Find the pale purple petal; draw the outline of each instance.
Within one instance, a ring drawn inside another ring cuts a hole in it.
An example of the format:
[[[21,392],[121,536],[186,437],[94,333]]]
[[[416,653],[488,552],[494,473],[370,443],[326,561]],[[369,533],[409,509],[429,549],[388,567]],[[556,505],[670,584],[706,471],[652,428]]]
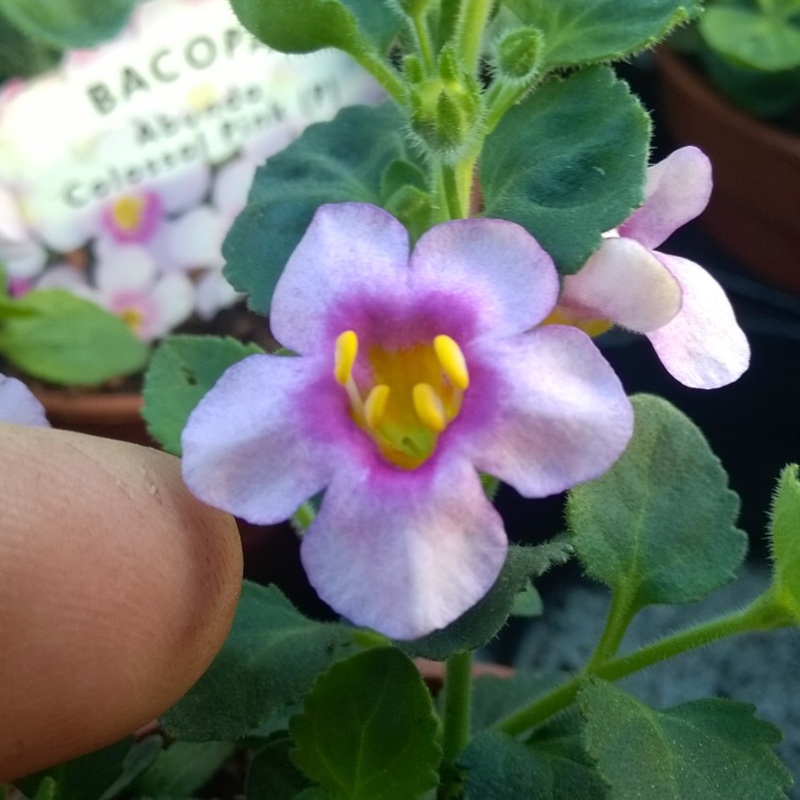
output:
[[[256,168],[256,162],[246,158],[239,158],[220,169],[213,186],[212,193],[212,202],[216,209],[227,219],[229,224],[238,213],[244,208]]]
[[[680,257],[657,253],[658,257],[672,273],[681,286],[683,298],[681,310],[672,321],[658,330],[647,334],[662,363],[670,374],[685,385],[694,388],[712,389],[726,385],[738,379],[749,366],[750,350],[746,337],[736,321],[732,307],[720,285],[700,265]]]
[[[209,190],[211,182],[211,173],[209,165],[201,160],[183,168],[180,172],[174,173],[168,177],[155,183],[155,189],[159,194],[165,211],[169,214],[181,213],[199,204],[206,196]]]
[[[313,394],[312,386],[318,375],[318,368],[311,359],[260,355],[253,355],[229,368],[191,414],[182,435],[182,467],[184,480],[192,492],[205,502],[257,524],[273,524],[289,518],[303,502],[320,491],[328,484],[337,465],[336,456],[308,434],[307,408],[301,411],[299,402]]]
[[[355,624],[367,626],[395,639],[414,639],[449,625],[483,597],[496,580],[506,556],[507,542],[500,516],[486,499],[477,474],[468,462],[451,458],[448,463],[440,462],[435,469],[340,472],[324,496],[321,511],[302,540],[301,555],[308,577],[322,599]]]
[[[480,310],[482,324],[494,335],[499,336],[523,332],[543,320],[550,312],[555,304],[559,290],[557,273],[551,258],[523,228],[513,222],[491,219],[453,220],[432,228],[423,235],[414,249],[410,261],[414,286],[436,285],[438,289],[463,298]]]
[[[221,252],[221,245],[230,223],[217,211],[206,205],[188,211],[176,220],[164,222],[163,240],[166,268],[187,271],[194,269],[221,266],[224,262]]]
[[[101,293],[87,282],[86,273],[68,264],[62,263],[53,266],[46,270],[36,282],[35,289],[63,289],[72,293],[79,297],[92,301],[99,305],[103,306],[103,299]]]
[[[144,339],[150,341],[164,336],[189,318],[194,309],[195,301],[195,289],[190,279],[183,274],[175,273],[163,277],[155,284],[150,293],[155,311],[151,319],[147,320],[147,327],[143,325],[139,335]]]
[[[141,245],[112,245],[107,242],[102,249],[98,248],[98,261],[95,274],[96,285],[103,296],[108,297],[121,292],[143,290],[153,285],[157,272],[156,264],[148,250]]]
[[[238,300],[244,297],[242,293],[237,292],[226,279],[221,270],[213,269],[208,271],[199,278],[196,284],[196,310],[200,318],[204,320],[210,320],[222,309],[230,307]]]
[[[598,477],[610,467],[626,447],[632,432],[633,417],[630,403],[616,374],[587,336],[577,329],[559,325],[549,325],[520,336],[485,344],[482,358],[493,365],[502,384],[496,391],[497,405],[484,427],[465,443],[477,468],[505,481],[526,497],[543,497],[560,492],[578,483]]]
[[[0,374],[0,422],[4,422],[39,427],[49,427],[50,424],[47,419],[42,405],[26,385],[17,379]]]
[[[44,248],[32,238],[20,241],[4,241],[0,238],[0,262],[4,267],[8,277],[29,280],[41,274],[47,261],[47,254]]]
[[[632,239],[611,237],[605,239],[578,274],[566,276],[559,304],[597,318],[603,318],[630,330],[642,333],[659,328],[673,318],[680,308],[681,298],[680,287],[672,275],[651,252]]]
[[[278,283],[273,297],[270,321],[274,335],[283,346],[300,353],[313,352],[325,339],[328,314],[341,298],[363,295],[367,297],[394,296],[403,291],[409,279],[408,262],[408,235],[404,227],[389,213],[372,205],[356,203],[326,204],[318,209],[305,234],[290,258]]]
[[[0,184],[0,242],[7,243],[20,243],[25,241],[29,235],[27,228],[21,216],[17,199],[6,187]]]
[[[649,168],[647,173],[646,198],[644,205],[633,213],[618,230],[621,236],[634,239],[649,249],[657,247],[677,229],[702,213],[708,203],[712,188],[712,174],[710,161],[701,150],[691,145],[675,151],[665,159]]]

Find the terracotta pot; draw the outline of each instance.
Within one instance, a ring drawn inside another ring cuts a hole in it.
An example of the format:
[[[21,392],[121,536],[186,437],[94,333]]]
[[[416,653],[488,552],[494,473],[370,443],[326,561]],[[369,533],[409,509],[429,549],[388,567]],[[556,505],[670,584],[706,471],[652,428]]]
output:
[[[141,416],[142,398],[139,393],[91,393],[72,391],[68,389],[53,389],[33,387],[34,393],[44,406],[49,420],[54,427],[150,446],[156,446],[147,433],[144,421]]]
[[[657,53],[658,64],[662,77],[662,101],[666,127],[677,143],[698,145],[710,158],[714,169],[714,189],[710,204],[698,221],[715,240],[744,266],[780,288],[800,294],[800,138],[740,111],[716,94],[684,60],[668,49],[662,48]]]

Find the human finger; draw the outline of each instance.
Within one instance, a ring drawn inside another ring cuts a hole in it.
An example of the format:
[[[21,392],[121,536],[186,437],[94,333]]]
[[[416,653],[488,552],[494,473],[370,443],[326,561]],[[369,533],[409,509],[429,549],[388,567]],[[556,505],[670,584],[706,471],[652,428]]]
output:
[[[241,585],[242,561],[238,534],[234,518],[201,504],[183,487],[178,459],[153,449],[69,432],[0,424],[0,780],[9,780],[119,740],[169,707],[198,679],[219,649],[231,625]]]

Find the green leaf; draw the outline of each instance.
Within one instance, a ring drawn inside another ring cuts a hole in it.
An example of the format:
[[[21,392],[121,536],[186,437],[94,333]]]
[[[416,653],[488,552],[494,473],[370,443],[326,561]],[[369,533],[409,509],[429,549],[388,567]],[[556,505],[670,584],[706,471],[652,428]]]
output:
[[[526,618],[532,618],[541,616],[544,612],[544,607],[542,598],[535,586],[531,583],[529,583],[517,596],[511,611],[511,616]]]
[[[459,762],[467,771],[464,800],[602,800],[608,796],[605,784],[595,770],[582,745],[580,733],[581,721],[577,714],[566,714],[540,727],[526,744],[496,731],[486,731],[477,735],[468,746]]]
[[[553,258],[562,273],[577,272],[600,243],[602,233],[620,224],[642,203],[649,143],[649,117],[624,82],[617,80],[607,67],[591,67],[563,79],[553,78],[523,102],[511,109],[487,138],[480,166],[480,181],[484,193],[485,216],[511,220],[525,227]]]
[[[298,612],[275,586],[263,587],[245,580],[232,629],[220,652],[200,680],[176,705],[160,718],[164,730],[175,738],[187,741],[233,741],[241,738],[303,695],[319,675],[336,661],[353,653],[352,628],[343,624],[314,622]]]
[[[409,800],[438,784],[437,766],[441,757],[441,750],[437,740],[438,727],[430,696],[418,670],[397,648],[372,648],[337,664],[319,678],[305,700],[303,713],[292,719],[290,730],[298,748],[291,753],[294,761],[306,774],[340,798],[348,800]]]
[[[0,0],[0,10],[17,26],[31,36],[61,49],[82,49],[92,47],[115,36],[124,27],[138,0],[40,0]]]
[[[248,303],[253,310],[264,313],[268,311],[275,285],[290,255],[302,237],[315,211],[323,203],[358,201],[382,205],[381,186],[388,167],[398,159],[407,159],[403,133],[405,123],[399,111],[389,103],[378,107],[358,106],[344,109],[330,122],[311,125],[288,147],[268,160],[256,173],[246,207],[235,221],[223,245],[226,260],[225,275],[234,287],[249,294]]]
[[[231,4],[242,25],[268,46],[285,53],[307,53],[331,46],[356,55],[371,47],[380,52],[385,52],[400,28],[401,18],[392,12],[386,4],[372,0],[270,0],[269,4],[261,0],[231,0]]]
[[[16,300],[0,300],[0,353],[28,375],[58,384],[75,384],[96,385],[115,377],[136,372],[145,367],[151,351],[121,319],[91,302],[59,289],[33,291]]]
[[[45,777],[38,786],[32,800],[56,800],[57,796],[58,787],[54,778],[50,777]],[[3,787],[3,800],[6,800],[7,795]]]
[[[245,344],[235,339],[209,336],[174,335],[164,340],[154,353],[144,379],[143,394],[144,406],[142,412],[150,434],[171,454],[181,455],[181,433],[191,412],[228,367],[248,356],[265,352],[255,344]]]
[[[747,536],[734,526],[740,504],[737,495],[728,488],[726,473],[697,427],[683,414],[661,398],[643,395],[634,397],[635,423],[633,438],[624,454],[605,475],[594,481],[573,488],[568,495],[567,516],[577,554],[591,576],[626,595],[634,610],[653,603],[682,603],[694,601],[731,581],[746,552]]]
[[[699,0],[593,0],[559,0],[555,2],[541,2],[537,0],[502,0],[526,25],[534,26],[544,32],[546,45],[543,68],[550,69],[619,59],[652,46],[665,37],[673,28],[698,14],[702,5]]]
[[[563,564],[571,554],[570,545],[561,539],[531,547],[511,546],[504,566],[496,582],[487,594],[477,604],[446,628],[416,640],[398,643],[399,647],[411,656],[443,661],[455,653],[480,647],[496,635],[505,623],[511,613],[519,593],[531,579],[540,576],[553,564]]]
[[[792,24],[776,15],[767,15],[756,9],[719,6],[713,6],[708,9],[699,22],[699,29],[707,44],[717,53],[739,65],[769,72],[775,72],[800,67],[800,24]]]
[[[154,734],[134,743],[130,750],[125,757],[122,766],[122,773],[112,785],[100,796],[100,800],[110,800],[129,788],[134,782],[156,759],[162,751],[164,743],[162,737]]]
[[[789,609],[796,622],[800,624],[800,481],[798,481],[798,465],[792,464],[782,469],[771,508],[770,535],[773,563],[773,585],[779,599],[784,606]]]
[[[12,24],[2,12],[3,5],[0,1],[0,84],[13,77],[30,77],[41,73],[55,66],[62,56],[62,51],[30,36]],[[4,275],[0,275],[0,293],[5,294],[6,281]]]
[[[294,746],[294,741],[284,732],[275,736],[261,749],[256,753],[251,762],[247,775],[246,800],[294,800],[300,792],[309,787],[309,781],[298,769],[291,760],[289,753]]]
[[[586,718],[585,739],[589,753],[596,759],[598,770],[610,786],[612,800],[639,800],[646,797],[669,800],[785,800],[793,779],[771,749],[781,738],[780,731],[773,725],[754,717],[754,706],[722,699],[702,699],[659,711],[650,708],[611,684],[592,680],[579,694],[580,707]]]
[[[173,742],[138,779],[134,785],[135,795],[153,798],[190,798],[215,775],[235,750],[235,744],[228,742]]]
[[[55,796],[60,800],[97,800],[122,775],[126,758],[133,744],[129,738],[92,753],[52,767],[18,781],[14,783],[25,796],[32,797],[40,791],[47,797],[49,789],[41,784],[48,778],[54,779],[56,786]]]

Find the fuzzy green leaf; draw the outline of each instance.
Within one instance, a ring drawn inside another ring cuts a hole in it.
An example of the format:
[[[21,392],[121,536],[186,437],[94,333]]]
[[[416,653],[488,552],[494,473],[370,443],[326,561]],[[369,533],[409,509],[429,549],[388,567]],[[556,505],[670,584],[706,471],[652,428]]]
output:
[[[567,505],[567,517],[577,554],[590,575],[630,598],[633,609],[656,603],[682,603],[694,601],[731,581],[746,552],[747,536],[734,526],[740,504],[737,495],[728,488],[726,473],[697,427],[683,414],[663,399],[641,394],[633,398],[635,425],[633,437],[625,453],[603,477],[570,490]]]
[[[181,433],[191,412],[228,367],[250,355],[264,352],[256,344],[246,344],[234,339],[209,336],[174,335],[164,340],[155,352],[145,376],[143,392],[144,406],[142,412],[150,434],[161,444],[164,450],[175,455],[181,455]]]
[[[427,688],[413,662],[394,647],[371,649],[338,663],[319,678],[305,699],[303,712],[291,720],[290,730],[298,748],[291,753],[295,762],[305,773],[342,800],[407,800],[418,796],[438,783],[437,767],[442,754],[437,739],[437,722]]]
[[[60,289],[34,290],[16,300],[0,298],[0,353],[29,376],[64,385],[98,385],[112,378],[137,372],[145,367],[150,355],[150,348],[138,338],[123,320],[91,302]]]
[[[523,102],[509,111],[486,141],[479,169],[486,216],[514,221],[525,227],[553,258],[562,274],[577,272],[600,243],[602,233],[620,224],[642,203],[649,143],[649,117],[625,83],[616,79],[607,67],[591,67],[564,79],[554,78]]]
[[[306,53],[329,47],[334,47],[352,54],[358,54],[371,48],[384,53],[400,28],[401,18],[384,3],[373,0],[270,0],[269,4],[260,0],[231,0],[231,4],[243,26],[264,43],[276,50],[287,53]]]
[[[544,33],[546,45],[543,68],[548,69],[619,59],[652,46],[662,39],[676,26],[697,15],[702,5],[700,0],[594,0],[559,0],[555,2],[540,2],[536,0],[502,0],[526,25],[534,26]]]
[[[455,653],[480,647],[496,635],[505,623],[512,612],[518,595],[528,584],[531,578],[538,577],[555,564],[563,564],[571,555],[571,547],[562,539],[531,547],[510,546],[505,564],[496,582],[487,594],[474,606],[446,628],[419,639],[408,642],[400,642],[399,646],[409,655],[443,661]]]
[[[708,46],[720,55],[741,66],[768,72],[774,72],[793,69],[800,66],[800,19],[794,25],[776,14],[766,14],[758,9],[718,6],[710,7],[700,20],[699,29]]]
[[[246,208],[236,219],[223,245],[226,260],[225,275],[234,287],[248,294],[248,303],[253,310],[263,313],[268,311],[275,285],[289,257],[304,233],[317,208],[324,203],[356,201],[382,205],[381,188],[387,168],[398,160],[407,160],[403,135],[404,119],[393,105],[385,104],[379,107],[356,106],[342,110],[333,121],[309,126],[301,136],[280,153],[270,158],[256,173]]]
[[[798,465],[792,464],[784,468],[781,473],[771,509],[770,536],[774,566],[773,584],[780,600],[790,611],[796,622],[800,625],[800,482],[798,478]]]
[[[275,586],[264,587],[245,581],[232,628],[221,650],[204,675],[180,701],[161,718],[162,727],[170,736],[186,741],[233,741],[241,738],[288,705],[302,697],[318,676],[336,661],[355,652],[352,637],[354,629],[343,624],[314,622],[295,609]]]
[[[754,717],[754,706],[722,699],[706,699],[689,702],[664,710],[654,710],[612,685],[601,681],[591,681],[579,694],[579,704],[586,719],[585,740],[589,753],[597,760],[597,769],[611,787],[610,800],[639,800],[644,797],[671,800],[785,800],[793,779],[771,749],[781,740],[780,731],[771,724]]]
[[[603,800],[608,796],[604,783],[596,772],[582,745],[580,733],[581,721],[576,713],[561,716],[557,719],[540,727],[531,739],[524,743],[496,731],[486,731],[474,737],[458,763],[467,770],[464,800]]]
[[[62,49],[80,49],[92,47],[115,36],[126,24],[139,0],[41,0],[0,0],[0,10],[20,29],[35,38]]]

